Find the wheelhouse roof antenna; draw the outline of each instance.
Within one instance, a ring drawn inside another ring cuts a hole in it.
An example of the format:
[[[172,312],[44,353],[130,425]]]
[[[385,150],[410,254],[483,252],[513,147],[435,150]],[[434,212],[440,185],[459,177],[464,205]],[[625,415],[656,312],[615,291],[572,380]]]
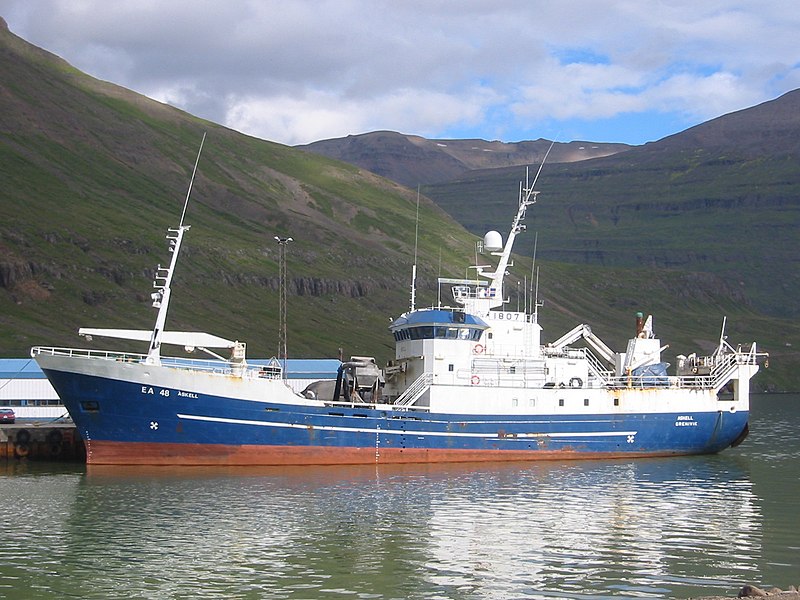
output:
[[[417,262],[418,240],[419,218],[419,213],[420,191],[418,184],[416,209],[415,230],[414,260],[412,268],[411,296],[410,299],[410,310],[415,310],[416,280]]]

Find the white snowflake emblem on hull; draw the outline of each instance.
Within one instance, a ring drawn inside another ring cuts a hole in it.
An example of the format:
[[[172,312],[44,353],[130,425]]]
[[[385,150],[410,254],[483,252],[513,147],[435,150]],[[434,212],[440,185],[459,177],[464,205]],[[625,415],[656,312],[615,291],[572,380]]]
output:
[[[627,441],[630,445],[631,444],[635,442],[635,437],[634,435],[631,435],[627,436]]]
[[[151,430],[157,430],[159,426],[158,422],[152,421],[151,420],[150,425]]]

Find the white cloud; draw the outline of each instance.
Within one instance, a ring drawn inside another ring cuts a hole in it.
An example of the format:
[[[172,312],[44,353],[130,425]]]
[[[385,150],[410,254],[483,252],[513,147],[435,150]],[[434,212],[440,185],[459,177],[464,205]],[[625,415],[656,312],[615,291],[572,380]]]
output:
[[[232,128],[271,140],[280,140],[288,144],[300,144],[333,137],[342,137],[350,134],[389,129],[423,135],[433,135],[444,126],[451,126],[458,123],[475,123],[481,119],[484,100],[478,92],[473,101],[428,91],[407,89],[394,91],[390,94],[373,97],[366,101],[355,98],[344,99],[339,95],[321,92],[311,93],[301,98],[290,96],[264,98],[250,97],[231,99],[225,120]]]
[[[696,120],[706,120],[727,112],[748,106],[758,102],[759,98],[754,94],[748,95],[748,88],[742,85],[740,79],[731,73],[718,72],[705,76],[699,76],[691,74],[680,74],[663,81],[647,90],[646,105],[662,112],[675,111],[683,113]]]
[[[297,143],[377,129],[389,129],[431,136],[457,135],[460,130],[492,139],[499,133],[515,140],[534,123],[561,124],[580,135],[577,123],[613,121],[620,128],[626,114],[672,115],[687,125],[775,97],[800,85],[800,46],[796,42],[800,19],[795,0],[722,0],[651,2],[637,0],[534,2],[527,0],[403,0],[229,0],[222,2],[211,0],[0,0],[0,11],[15,33],[66,58],[80,69],[251,134],[286,143]],[[641,143],[639,132],[621,130],[605,139]]]

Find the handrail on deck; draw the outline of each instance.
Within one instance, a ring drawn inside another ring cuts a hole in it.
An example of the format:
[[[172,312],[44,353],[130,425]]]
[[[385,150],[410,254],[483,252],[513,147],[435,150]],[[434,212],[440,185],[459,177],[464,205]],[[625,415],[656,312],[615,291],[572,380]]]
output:
[[[282,375],[280,367],[276,366],[265,367],[260,365],[244,365],[236,363],[214,360],[171,357],[160,357],[160,363],[163,367],[196,371],[229,376],[233,374],[239,375],[243,378],[252,378],[281,379]],[[31,357],[34,358],[38,355],[42,354],[46,355],[130,363],[135,364],[145,364],[148,355],[136,353],[86,349],[65,348],[36,346],[31,349]]]

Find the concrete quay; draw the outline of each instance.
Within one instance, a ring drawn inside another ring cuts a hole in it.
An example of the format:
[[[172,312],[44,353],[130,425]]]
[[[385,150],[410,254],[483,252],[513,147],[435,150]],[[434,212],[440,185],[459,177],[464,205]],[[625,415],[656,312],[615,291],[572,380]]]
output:
[[[0,461],[27,460],[77,462],[85,462],[85,448],[82,440],[78,434],[75,425],[71,422],[63,422],[27,420],[17,420],[16,424],[6,424],[0,425]]]

